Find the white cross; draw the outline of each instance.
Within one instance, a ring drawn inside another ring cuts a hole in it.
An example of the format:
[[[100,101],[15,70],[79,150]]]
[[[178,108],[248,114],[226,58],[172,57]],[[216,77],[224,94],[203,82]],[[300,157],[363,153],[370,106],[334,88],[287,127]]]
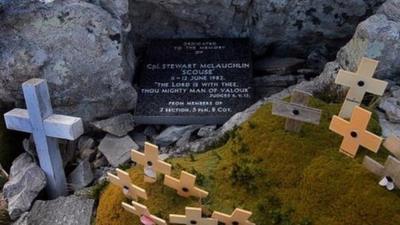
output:
[[[27,108],[27,110],[21,109],[14,109],[6,113],[4,116],[7,128],[28,133],[32,133],[39,159],[40,165],[47,177],[47,191],[50,198],[56,198],[65,195],[67,191],[66,180],[61,156],[58,145],[57,138],[70,140],[74,140],[83,134],[83,126],[81,118],[53,114],[47,83],[44,79],[32,79],[22,83],[23,92]]]

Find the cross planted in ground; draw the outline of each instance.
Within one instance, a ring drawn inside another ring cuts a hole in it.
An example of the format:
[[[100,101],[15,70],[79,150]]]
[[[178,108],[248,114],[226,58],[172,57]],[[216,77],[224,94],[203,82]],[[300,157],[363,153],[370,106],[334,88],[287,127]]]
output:
[[[27,110],[23,109],[13,109],[4,115],[7,128],[10,129],[30,133],[32,133],[41,167],[45,173],[47,178],[47,191],[50,198],[55,198],[66,194],[67,190],[66,180],[61,156],[58,145],[57,138],[71,140],[77,139],[83,132],[83,126],[81,118],[53,114],[53,110],[51,105],[47,82],[42,79],[32,79],[22,83],[23,92],[27,108]]]

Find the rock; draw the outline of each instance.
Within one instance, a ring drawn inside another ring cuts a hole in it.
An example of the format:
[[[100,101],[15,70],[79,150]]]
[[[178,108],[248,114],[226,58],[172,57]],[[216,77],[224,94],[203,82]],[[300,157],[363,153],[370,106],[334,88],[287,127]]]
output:
[[[392,135],[396,135],[396,136],[400,137],[400,124],[396,123],[397,124],[389,122],[387,119],[384,113],[378,112],[377,112],[379,119],[379,123],[381,127],[382,131],[382,136],[384,137],[388,137]]]
[[[8,209],[11,219],[15,220],[23,213],[27,211],[31,208],[31,204],[41,191],[45,188],[46,184],[46,177],[44,173],[39,166],[35,164],[31,157],[26,153],[24,153],[17,157],[14,161],[10,170],[10,178],[8,182],[4,185],[3,193],[8,202]]]
[[[60,152],[62,157],[64,168],[70,163],[74,161],[76,159],[77,151],[77,143],[76,141],[62,140],[58,140],[59,144]]]
[[[5,103],[25,107],[21,87],[21,83],[33,77],[42,78],[48,81],[51,98],[55,112],[81,117],[86,122],[92,121],[96,118],[104,118],[114,114],[128,111],[134,108],[137,95],[131,84],[131,80],[134,73],[133,49],[129,49],[130,42],[127,42],[123,30],[122,22],[100,7],[86,1],[66,0],[44,4],[38,1],[21,1],[15,1],[3,11],[0,23],[0,100]]]
[[[210,126],[205,126],[199,129],[199,131],[197,133],[198,136],[201,137],[207,137],[212,135],[212,133],[216,130],[217,126],[215,125],[208,125]]]
[[[156,128],[154,126],[150,125],[148,127],[147,125],[143,132],[143,134],[147,136],[149,138],[153,139],[157,134],[158,133]]]
[[[79,190],[87,186],[93,181],[94,177],[92,169],[90,163],[86,160],[82,160],[78,165],[73,171],[69,174],[68,179],[69,186],[75,191]]]
[[[99,151],[103,153],[103,154],[107,159],[110,164],[114,167],[117,167],[129,161],[131,157],[131,153],[130,155],[132,149],[138,149],[139,147],[129,136],[121,137],[123,138],[113,136],[108,134],[107,134],[100,143],[99,148],[98,146]]]
[[[107,0],[100,0],[100,5],[106,10],[114,16],[118,18],[122,18],[128,14],[129,12],[129,1],[127,0],[115,0],[111,1]]]
[[[73,195],[68,197],[61,197],[57,199],[49,201],[36,201],[32,207],[31,211],[14,223],[13,225],[80,225],[90,225],[91,221],[94,204],[94,200],[76,196]]]
[[[134,142],[138,144],[140,148],[143,148],[147,139],[146,137],[147,136],[143,134],[145,133],[139,132],[135,132],[134,134],[133,132],[132,138],[134,141]]]
[[[329,55],[328,53],[329,51],[325,46],[321,46],[312,50],[310,54],[308,55],[306,63],[309,69],[310,68],[316,70],[320,72],[323,70],[325,65],[328,61],[326,57],[330,56]]]
[[[254,64],[254,70],[256,71],[260,71],[267,74],[278,74],[276,75],[289,74],[295,72],[295,71],[303,66],[305,62],[305,60],[296,58],[262,58],[264,59],[257,60]]]
[[[97,151],[93,149],[85,149],[79,152],[81,153],[79,155],[80,159],[86,160],[90,162],[94,161],[96,159]]]
[[[304,80],[304,76],[286,75],[265,75],[267,76],[257,77],[253,78],[253,85],[255,92],[256,97],[259,99],[279,92],[290,86],[294,85]]]
[[[386,116],[390,122],[395,123],[400,123],[400,105],[399,98],[391,97],[384,97],[386,98],[382,98],[380,104],[379,103],[379,108],[383,110],[385,112]]]
[[[87,136],[81,136],[78,141],[78,149],[81,151],[86,149],[90,149],[95,147],[95,143],[94,139]]]
[[[97,169],[101,167],[103,167],[108,166],[108,162],[106,158],[104,157],[100,157],[102,158],[96,159],[93,163],[93,167]]]
[[[184,0],[167,1],[151,0],[139,0],[130,4],[132,29],[135,39],[135,45],[142,46],[150,38],[202,37],[250,37],[254,52],[261,54],[267,51],[272,54],[289,55],[303,54],[322,44],[328,46],[340,46],[353,35],[355,29],[359,22],[373,13],[384,0],[350,0],[346,1],[330,0],[317,0],[309,1],[287,0],[244,0],[226,1],[220,0],[216,1]],[[332,52],[336,52],[337,48],[331,48]]]
[[[175,145],[177,146],[175,147],[179,147],[183,148],[190,142],[191,136],[194,131],[190,130],[186,132],[185,132],[179,140],[177,140]]]
[[[98,121],[91,123],[94,127],[98,129],[106,132],[115,136],[122,137],[126,135],[131,131],[133,130],[135,126],[134,123],[134,119],[132,114],[128,113],[124,114],[123,114],[104,120]]]
[[[398,34],[400,31],[400,3],[396,0],[387,0],[378,11],[378,12],[361,23],[359,25],[352,39],[339,51],[337,60],[343,68],[355,71],[360,61],[361,57],[367,57],[381,61],[380,62],[375,77],[381,79],[388,79],[399,83],[400,79],[398,75],[400,71],[400,45],[398,45],[400,38]]]
[[[201,127],[202,126],[196,125],[190,125],[186,126],[171,126],[166,129],[163,131],[157,136],[154,139],[155,144],[161,146],[159,147],[164,147],[168,146],[172,144],[181,138],[186,134],[186,136],[189,132],[190,134]]]

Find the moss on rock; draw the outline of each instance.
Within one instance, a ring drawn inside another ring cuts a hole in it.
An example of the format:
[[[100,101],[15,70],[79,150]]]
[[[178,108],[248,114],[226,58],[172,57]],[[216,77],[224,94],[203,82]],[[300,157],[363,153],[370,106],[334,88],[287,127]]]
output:
[[[311,105],[323,109],[323,114],[320,126],[305,124],[300,133],[291,133],[284,130],[284,119],[271,115],[271,105],[266,105],[259,109],[250,120],[238,128],[225,145],[205,153],[168,160],[174,166],[173,175],[178,177],[181,169],[197,174],[200,179],[198,184],[210,192],[209,196],[201,202],[206,214],[211,214],[213,210],[229,213],[236,207],[253,211],[252,221],[259,225],[307,225],[311,224],[336,225],[368,225],[372,224],[395,225],[400,221],[400,195],[399,191],[389,192],[377,185],[378,179],[361,166],[362,157],[366,154],[383,161],[388,154],[383,149],[377,156],[362,149],[355,160],[349,158],[338,151],[342,138],[328,130],[331,117],[339,111],[339,104],[327,104],[313,98]],[[149,199],[145,201],[141,200],[155,214],[167,220],[170,213],[179,214],[184,213],[184,206],[200,206],[199,200],[181,198],[172,190],[162,185],[162,178],[155,184],[144,184],[142,168],[136,167],[129,170],[133,182],[147,190]],[[101,195],[96,220],[96,225],[140,225],[138,218],[123,210],[121,202],[128,202],[117,186],[109,185]],[[378,122],[373,118],[368,129],[374,132],[380,132]]]

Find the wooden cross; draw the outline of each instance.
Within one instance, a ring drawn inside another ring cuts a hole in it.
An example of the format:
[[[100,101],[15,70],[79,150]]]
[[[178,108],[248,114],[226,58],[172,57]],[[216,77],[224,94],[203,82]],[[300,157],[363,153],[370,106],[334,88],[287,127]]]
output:
[[[130,205],[126,203],[122,203],[123,208],[127,211],[131,213],[140,217],[142,217],[144,216],[152,220],[155,224],[160,225],[167,225],[166,221],[156,216],[151,214],[146,206],[134,201],[133,200],[132,205]]]
[[[132,150],[132,160],[141,165],[144,166],[145,177],[144,178],[145,182],[154,183],[156,180],[156,173],[158,172],[162,174],[169,175],[171,174],[171,164],[169,164],[159,159],[159,151],[157,146],[147,142],[145,144],[144,154],[136,150]]]
[[[32,133],[41,167],[46,175],[47,179],[47,192],[50,198],[54,199],[67,193],[67,188],[65,175],[61,155],[59,149],[57,138],[70,140],[74,140],[83,134],[83,124],[81,118],[53,114],[53,110],[51,105],[47,82],[42,79],[32,79],[22,83],[23,92],[27,108],[27,110],[17,108],[4,114],[4,116],[7,128],[28,133]]]
[[[278,100],[273,102],[272,114],[275,115],[287,118],[285,126],[285,130],[296,132],[300,132],[303,122],[310,123],[318,125],[320,121],[321,115],[321,110],[308,107],[307,106],[312,95],[308,93],[297,90],[294,90],[291,99],[290,103],[283,101]]]
[[[358,106],[356,106],[353,111],[352,116],[350,122],[347,121],[337,116],[333,116],[329,129],[336,133],[340,134],[344,137],[340,149],[341,152],[353,158],[355,157],[360,146],[360,145],[376,153],[378,151],[383,139],[380,137],[366,130],[371,117],[371,112],[368,111]]]
[[[185,214],[187,215],[182,215],[170,214],[169,219],[170,217],[170,223],[175,224],[197,225],[217,225],[218,221],[216,219],[210,218],[203,218],[202,215],[202,210],[203,209],[199,208],[186,207],[185,210]]]
[[[400,159],[400,138],[396,137],[395,135],[391,135],[384,141],[383,146],[391,152],[396,158]]]
[[[108,180],[112,183],[122,188],[122,190],[125,196],[132,200],[133,200],[137,201],[139,197],[145,199],[147,199],[147,195],[145,190],[133,184],[132,185],[131,179],[128,173],[122,170],[117,168],[116,170],[117,172],[117,176],[114,175],[110,173],[108,173]]]
[[[228,215],[220,212],[214,211],[211,217],[227,225],[254,225],[256,224],[249,221],[250,216],[251,218],[252,212],[236,208],[231,215]]]
[[[199,198],[204,198],[208,196],[208,192],[201,189],[197,187],[195,187],[196,176],[192,174],[182,171],[181,173],[180,180],[179,180],[168,175],[165,176],[164,183],[167,186],[173,189],[177,190],[177,194],[186,198],[192,196]]]
[[[349,87],[350,88],[347,94],[346,99],[340,111],[339,116],[343,118],[350,118],[351,115],[354,108],[355,107],[360,105],[366,93],[370,93],[381,96],[384,92],[388,84],[387,82],[372,78],[375,72],[379,62],[371,59],[366,58],[362,58],[356,73],[340,70],[334,83]]]
[[[364,157],[363,165],[371,172],[380,177],[389,177],[393,180],[395,185],[399,188],[400,188],[400,160],[397,159],[389,155],[384,165],[382,165],[374,160],[367,156]]]

